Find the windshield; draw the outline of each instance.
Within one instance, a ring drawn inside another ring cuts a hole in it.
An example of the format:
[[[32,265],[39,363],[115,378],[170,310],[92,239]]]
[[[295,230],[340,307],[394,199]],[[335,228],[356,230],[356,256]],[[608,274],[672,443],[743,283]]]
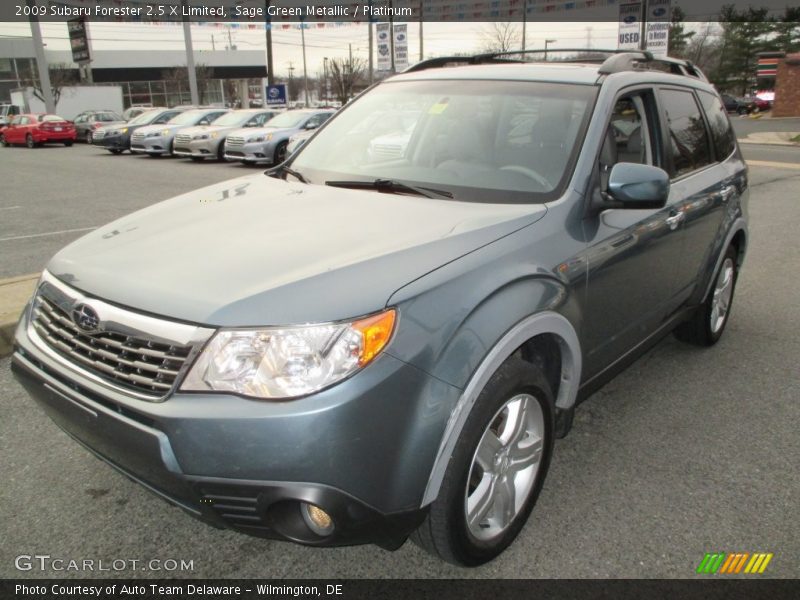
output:
[[[258,113],[246,112],[245,113],[239,112],[230,112],[220,117],[213,122],[214,126],[233,127],[237,127],[242,125],[249,121],[253,117]]]
[[[204,111],[185,111],[168,121],[168,124],[173,125],[191,125],[202,119],[207,113]]]
[[[123,119],[115,113],[111,112],[106,112],[104,113],[97,113],[95,116],[95,121],[102,122],[107,122],[120,121]]]
[[[61,122],[66,120],[61,117],[56,115],[54,115],[50,114],[46,114],[39,117],[39,121],[42,122]]]
[[[593,86],[533,82],[444,80],[388,82],[379,86],[346,108],[300,150],[292,164],[293,169],[302,173],[310,182],[323,184],[329,181],[386,179],[447,191],[458,200],[505,203],[543,202],[555,198],[565,183],[585,129],[596,92]]]
[[[137,117],[129,121],[129,125],[137,125],[148,124],[163,112],[159,110],[154,110],[152,111],[148,111],[141,114]]]
[[[282,113],[271,119],[265,123],[265,127],[284,128],[297,128],[305,119],[309,117],[309,113],[290,112],[292,111]]]

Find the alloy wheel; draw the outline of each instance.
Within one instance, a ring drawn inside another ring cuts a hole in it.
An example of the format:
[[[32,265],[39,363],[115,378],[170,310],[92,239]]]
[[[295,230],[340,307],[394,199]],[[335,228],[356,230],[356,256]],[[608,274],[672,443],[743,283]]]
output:
[[[728,256],[724,261],[716,281],[712,301],[712,307],[710,315],[710,328],[713,333],[717,333],[723,326],[727,317],[733,291],[734,269],[733,260]]]
[[[487,541],[502,535],[508,528],[523,508],[536,480],[543,452],[545,429],[543,413],[538,401],[531,394],[518,394],[511,398],[497,411],[484,432],[472,459],[465,495],[465,513],[469,532],[478,540]]]

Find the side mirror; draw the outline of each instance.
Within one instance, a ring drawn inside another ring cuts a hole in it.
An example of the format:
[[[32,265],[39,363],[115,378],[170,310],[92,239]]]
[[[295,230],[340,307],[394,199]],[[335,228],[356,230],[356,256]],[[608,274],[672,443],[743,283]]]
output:
[[[669,195],[670,185],[669,175],[662,168],[634,163],[618,163],[612,167],[609,177],[607,195],[615,208],[646,209],[660,208],[664,206]]]

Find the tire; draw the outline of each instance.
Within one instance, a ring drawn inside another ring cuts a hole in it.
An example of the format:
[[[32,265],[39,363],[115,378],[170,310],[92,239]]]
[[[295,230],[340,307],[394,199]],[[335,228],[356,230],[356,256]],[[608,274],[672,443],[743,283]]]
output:
[[[276,148],[273,159],[273,165],[278,165],[285,161],[287,156],[286,150],[289,142],[281,142]]]
[[[478,566],[495,558],[513,542],[526,522],[540,492],[549,466],[554,440],[554,396],[541,369],[514,355],[501,365],[484,387],[468,417],[448,464],[437,499],[432,503],[426,520],[412,536],[414,542],[430,553],[450,563],[465,566]],[[471,525],[466,518],[471,510],[475,516]]]
[[[193,162],[204,162],[204,159],[205,158],[201,157],[192,156],[190,157]]]
[[[748,112],[747,108],[743,107],[739,107],[737,111],[738,114],[740,115],[744,115],[748,114]]]
[[[65,147],[71,147],[73,145],[73,141],[65,141],[64,144]]]
[[[223,162],[225,161],[225,139],[222,139],[218,146],[217,155],[217,157],[218,161]]]
[[[118,155],[122,154],[123,150],[117,149],[108,149],[108,151],[114,155]]]
[[[31,134],[27,134],[26,137],[26,146],[31,149],[36,147],[36,144],[33,139]]]
[[[738,277],[737,256],[736,248],[731,245],[727,249],[719,269],[714,276],[714,283],[711,288],[708,295],[687,321],[679,325],[674,331],[675,337],[681,341],[694,345],[708,347],[714,345],[721,337],[728,322],[734,296],[736,281]]]
[[[85,143],[91,145],[93,142],[93,133],[91,130],[87,130],[85,134],[84,139]]]
[[[9,144],[6,140],[4,135],[2,134],[0,134],[0,146],[4,147],[8,147],[10,145]]]

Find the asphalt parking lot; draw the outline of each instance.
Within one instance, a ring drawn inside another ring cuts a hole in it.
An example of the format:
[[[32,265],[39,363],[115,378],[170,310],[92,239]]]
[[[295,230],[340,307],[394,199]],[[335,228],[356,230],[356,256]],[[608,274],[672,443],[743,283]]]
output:
[[[715,348],[698,350],[668,338],[577,409],[574,431],[559,443],[538,505],[519,540],[499,559],[477,570],[458,569],[435,560],[409,542],[394,554],[371,546],[334,549],[311,549],[212,529],[182,513],[110,469],[68,438],[36,407],[10,375],[9,359],[0,360],[0,479],[0,577],[92,576],[157,577],[316,577],[320,578],[401,577],[654,577],[691,577],[706,552],[774,552],[767,574],[772,577],[800,578],[800,479],[797,475],[800,453],[797,357],[800,353],[800,250],[796,232],[800,217],[800,148],[768,149],[748,145],[744,155],[762,163],[751,168],[750,246],[726,334]],[[79,144],[72,148],[0,149],[0,278],[40,271],[49,256],[86,230],[175,194],[257,170],[236,165],[113,155]],[[180,572],[129,570],[107,572],[17,571],[14,557],[37,554],[73,560],[193,560],[193,570]]]

